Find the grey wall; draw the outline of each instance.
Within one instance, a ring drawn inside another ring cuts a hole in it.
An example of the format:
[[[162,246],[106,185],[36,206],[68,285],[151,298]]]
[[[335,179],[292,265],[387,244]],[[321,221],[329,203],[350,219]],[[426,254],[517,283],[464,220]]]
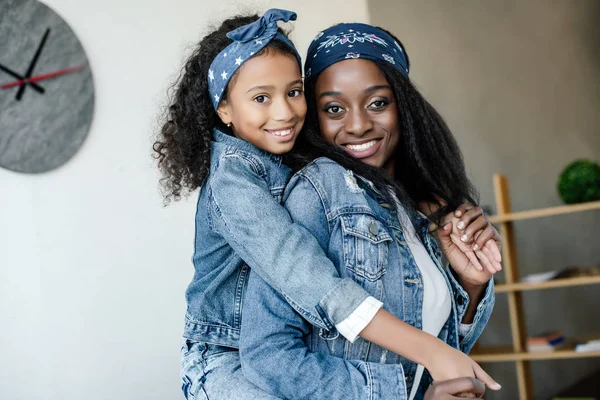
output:
[[[372,23],[387,28],[396,34],[405,44],[412,63],[411,77],[424,94],[445,117],[461,146],[470,175],[480,191],[482,204],[494,205],[492,175],[499,172],[508,175],[513,210],[524,210],[561,204],[555,189],[557,177],[566,164],[577,158],[590,158],[600,162],[600,24],[600,2],[594,0],[518,1],[421,1],[370,0],[368,4]],[[515,224],[519,263],[524,274],[562,268],[571,265],[600,264],[600,211],[519,222]],[[600,285],[525,293],[526,320],[530,333],[558,329],[570,335],[600,331]],[[545,399],[592,371],[600,368],[600,358],[579,360],[537,361],[532,364],[536,399]],[[499,294],[494,315],[481,340],[482,345],[511,344],[506,295]],[[504,386],[502,394],[485,396],[490,399],[517,398],[514,363],[483,364]]]

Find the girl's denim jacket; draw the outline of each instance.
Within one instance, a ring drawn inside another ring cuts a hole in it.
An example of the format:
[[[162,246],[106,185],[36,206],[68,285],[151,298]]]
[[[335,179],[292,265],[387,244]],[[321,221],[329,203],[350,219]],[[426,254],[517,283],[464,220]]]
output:
[[[211,161],[210,172],[201,189],[197,203],[195,247],[193,259],[195,274],[186,292],[187,308],[184,332],[184,337],[190,340],[237,348],[240,337],[242,314],[250,267],[276,290],[307,320],[324,330],[331,331],[369,296],[368,291],[352,279],[340,277],[337,269],[327,257],[317,240],[303,227],[293,222],[289,214],[280,202],[291,171],[281,163],[281,157],[266,152],[244,141],[215,130],[211,144]]]
[[[341,337],[335,329],[312,327],[290,307],[286,300],[255,274],[251,274],[245,306],[240,353],[244,375],[256,385],[276,396],[288,399],[408,399],[417,365],[413,362],[361,338],[352,343]],[[420,273],[406,242],[396,209],[385,202],[370,182],[355,175],[330,160],[321,158],[308,165],[291,179],[284,196],[284,204],[295,222],[305,227],[316,237],[342,277],[350,278],[375,297],[384,303],[384,308],[404,321],[421,329],[423,292]],[[428,231],[429,221],[413,213],[412,217],[419,237],[446,280],[452,299],[451,314],[439,335],[440,340],[468,354],[488,322],[495,302],[492,279],[488,284],[469,332],[463,337],[459,337],[458,328],[469,304],[469,297],[452,274],[448,265],[443,265],[439,245]],[[421,398],[432,380],[430,375],[425,371],[416,398]],[[316,283],[321,277],[313,276],[311,280]]]

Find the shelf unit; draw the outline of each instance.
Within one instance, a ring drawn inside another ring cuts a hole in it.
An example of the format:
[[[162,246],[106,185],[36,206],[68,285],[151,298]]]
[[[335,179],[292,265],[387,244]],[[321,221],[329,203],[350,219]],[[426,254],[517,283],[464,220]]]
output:
[[[502,284],[497,284],[495,288],[496,293],[507,293],[512,341],[512,346],[490,348],[480,347],[470,356],[478,362],[515,362],[519,395],[520,400],[533,400],[533,386],[530,363],[533,360],[566,359],[600,357],[600,352],[579,353],[574,351],[573,347],[552,352],[527,352],[527,331],[524,319],[522,295],[523,291],[537,290],[595,284],[600,284],[600,276],[559,279],[538,283],[519,283],[519,268],[516,256],[516,250],[513,232],[513,222],[522,220],[567,214],[592,210],[600,210],[600,201],[519,212],[512,212],[509,195],[507,178],[502,175],[494,175],[494,186],[496,205],[498,214],[489,218],[491,222],[499,225],[501,234],[503,238],[503,267],[505,271],[506,282]]]

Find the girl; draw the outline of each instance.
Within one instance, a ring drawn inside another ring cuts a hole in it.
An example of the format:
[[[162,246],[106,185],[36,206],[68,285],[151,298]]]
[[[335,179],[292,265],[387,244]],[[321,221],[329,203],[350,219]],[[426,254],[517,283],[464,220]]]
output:
[[[270,398],[246,381],[241,374],[238,350],[244,300],[250,267],[289,302],[307,320],[327,332],[339,331],[351,341],[362,331],[369,332],[366,337],[411,357],[410,349],[398,337],[386,335],[387,331],[401,332],[431,341],[435,338],[411,327],[382,309],[381,304],[354,280],[341,277],[316,240],[305,228],[292,222],[286,210],[279,205],[290,170],[282,164],[282,155],[290,151],[304,124],[306,105],[303,94],[300,58],[293,45],[277,26],[277,21],[288,21],[297,18],[293,12],[274,9],[266,12],[263,17],[238,17],[227,20],[215,31],[205,37],[187,63],[159,139],[154,146],[171,198],[177,199],[185,192],[201,186],[197,207],[194,261],[195,275],[186,293],[187,309],[184,334],[182,376],[184,394],[190,397],[202,392],[211,398],[244,399]],[[463,354],[448,347],[429,367],[444,378],[476,375],[490,385],[495,383],[479,366]]]

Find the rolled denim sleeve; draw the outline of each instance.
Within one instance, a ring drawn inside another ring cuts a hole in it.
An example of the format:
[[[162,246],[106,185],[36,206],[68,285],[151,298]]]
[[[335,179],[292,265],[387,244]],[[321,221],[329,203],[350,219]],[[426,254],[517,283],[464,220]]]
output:
[[[470,329],[466,332],[464,336],[459,336],[460,342],[460,350],[467,355],[481,335],[490,318],[494,307],[495,301],[494,284],[493,279],[490,279],[487,285],[482,299],[479,303],[472,323]],[[447,274],[453,290],[454,302],[457,307],[457,316],[459,323],[462,319],[469,305],[469,297],[467,293],[458,281],[452,272],[447,267]]]
[[[207,182],[211,204],[208,211],[211,228],[226,239],[237,254],[272,287],[283,295],[288,302],[305,318],[314,325],[331,330],[355,310],[370,294],[350,278],[342,279],[332,262],[328,259],[315,237],[303,227],[293,222],[288,212],[272,197],[265,167],[258,159],[235,153],[226,153],[220,158],[218,166]]]
[[[310,352],[306,343],[310,338],[310,325],[297,314],[281,295],[274,290],[255,273],[250,273],[241,330],[240,351],[242,370],[245,377],[252,383],[275,396],[291,400],[298,399],[363,399],[367,400],[400,399],[408,399],[404,374],[401,364],[381,364],[364,362],[357,360],[346,360],[326,354]]]

